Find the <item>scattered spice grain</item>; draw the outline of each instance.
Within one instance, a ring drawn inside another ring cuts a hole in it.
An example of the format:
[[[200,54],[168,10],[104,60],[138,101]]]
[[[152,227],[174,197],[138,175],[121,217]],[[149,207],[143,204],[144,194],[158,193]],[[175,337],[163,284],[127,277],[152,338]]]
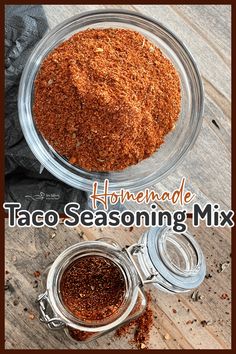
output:
[[[51,234],[51,239],[55,238],[56,237],[56,233],[55,232]]]
[[[147,349],[148,347],[148,343],[150,338],[150,334],[153,324],[153,312],[151,308],[152,299],[151,298],[151,293],[150,291],[146,294],[147,296],[147,306],[143,314],[137,318],[124,325],[117,329],[116,334],[117,337],[127,336],[134,327],[134,336],[132,341],[136,346],[137,348],[142,349]],[[140,306],[139,303],[138,306]]]
[[[54,49],[44,60],[35,80],[33,112],[36,124],[39,130],[55,150],[68,159],[71,164],[75,164],[89,171],[106,171],[121,170],[148,157],[156,151],[164,141],[165,135],[173,129],[180,113],[181,97],[179,76],[171,62],[164,56],[160,49],[156,47],[139,33],[130,29],[90,29],[77,33]]]
[[[209,274],[206,274],[205,278],[208,279],[212,278],[212,274],[211,273],[207,273]]]
[[[170,336],[167,332],[164,336],[165,341],[166,340],[169,340],[170,338]]]
[[[93,334],[94,336],[94,333],[90,332],[82,331],[78,330],[68,327],[68,330],[69,334],[74,340],[79,341],[85,341],[89,339]]]
[[[35,319],[35,315],[32,313],[30,313],[28,317],[30,320],[34,320]]]
[[[33,274],[35,278],[36,278],[40,277],[41,273],[40,271],[35,271]]]
[[[36,279],[33,284],[33,288],[38,288],[38,281]]]
[[[18,306],[19,304],[19,300],[18,299],[14,299],[13,304],[14,306]]]
[[[86,256],[75,260],[64,272],[60,284],[60,288],[61,298],[64,305],[75,317],[88,321],[93,321],[102,320],[113,315],[119,310],[123,303],[126,289],[123,274],[116,264],[107,258],[99,256]]]
[[[209,321],[203,320],[200,322],[202,326],[203,327],[207,326],[208,322]]]

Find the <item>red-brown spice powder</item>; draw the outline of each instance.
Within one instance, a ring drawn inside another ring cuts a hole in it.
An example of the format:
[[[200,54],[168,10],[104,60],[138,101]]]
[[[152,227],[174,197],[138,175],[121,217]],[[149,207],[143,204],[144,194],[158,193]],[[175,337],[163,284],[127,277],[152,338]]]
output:
[[[152,299],[151,297],[151,293],[150,291],[146,293],[147,299],[147,304],[146,308],[142,314],[137,318],[133,320],[118,328],[115,333],[115,336],[120,337],[125,337],[130,336],[131,338],[130,343],[135,345],[138,349],[148,349],[150,335],[153,325],[153,312],[151,308]],[[85,341],[90,339],[95,333],[90,332],[82,331],[71,328],[68,328],[69,333],[72,338],[77,341]],[[138,301],[135,307],[131,313],[131,315],[140,309],[140,301]],[[132,330],[133,334],[131,335]]]
[[[153,325],[153,312],[151,308],[152,299],[151,297],[151,293],[150,291],[146,293],[147,299],[147,304],[146,308],[142,314],[137,318],[124,325],[117,329],[116,334],[119,337],[128,336],[133,329],[133,336],[131,342],[132,343],[139,349],[146,349],[148,348],[148,344],[150,337],[150,333],[152,329]],[[139,306],[139,304],[136,305]]]
[[[121,271],[116,264],[107,258],[99,256],[85,256],[74,261],[63,273],[60,284],[60,293],[62,302],[67,309],[76,317],[88,323],[92,321],[101,321],[113,315],[119,310],[123,303],[126,289],[124,277]]]
[[[37,127],[55,150],[67,158],[70,162],[90,171],[105,171],[120,170],[137,163],[153,154],[164,141],[164,137],[174,126],[180,112],[181,97],[179,76],[171,62],[152,43],[139,33],[125,29],[90,29],[77,33],[53,50],[43,62],[35,80],[33,112]]]
[[[79,330],[69,327],[68,330],[69,334],[72,338],[73,339],[76,341],[85,341],[90,340],[88,339],[94,335],[94,333],[92,332],[88,332]]]

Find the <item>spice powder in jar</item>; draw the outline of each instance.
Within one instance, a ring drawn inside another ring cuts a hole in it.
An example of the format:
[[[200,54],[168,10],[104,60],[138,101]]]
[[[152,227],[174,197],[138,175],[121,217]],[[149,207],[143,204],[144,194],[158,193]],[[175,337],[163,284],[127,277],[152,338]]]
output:
[[[101,256],[86,256],[78,259],[71,263],[62,275],[60,286],[60,293],[62,302],[69,312],[79,319],[88,323],[96,321],[101,321],[110,317],[118,311],[124,302],[126,287],[124,277],[121,271],[117,265],[109,259]]]
[[[56,151],[67,158],[71,164],[75,164],[89,171],[110,171],[121,170],[148,157],[156,151],[163,142],[166,134],[173,129],[180,113],[181,97],[179,76],[171,62],[152,43],[139,33],[128,29],[114,29],[90,29],[77,33],[54,49],[43,61],[35,81],[33,111],[35,122],[40,132]]]

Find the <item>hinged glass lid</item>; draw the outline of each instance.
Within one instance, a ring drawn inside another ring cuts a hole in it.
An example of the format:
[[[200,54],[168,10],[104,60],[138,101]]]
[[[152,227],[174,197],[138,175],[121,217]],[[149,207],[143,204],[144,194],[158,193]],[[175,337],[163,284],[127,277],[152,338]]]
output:
[[[179,234],[174,232],[168,227],[161,228],[157,227],[154,227],[144,234],[139,241],[139,250],[136,254],[138,258],[139,264],[145,276],[146,280],[144,283],[149,282],[165,291],[172,292],[184,292],[190,290],[199,286],[204,279],[206,271],[206,267],[203,254],[198,244],[192,235],[187,232]]]

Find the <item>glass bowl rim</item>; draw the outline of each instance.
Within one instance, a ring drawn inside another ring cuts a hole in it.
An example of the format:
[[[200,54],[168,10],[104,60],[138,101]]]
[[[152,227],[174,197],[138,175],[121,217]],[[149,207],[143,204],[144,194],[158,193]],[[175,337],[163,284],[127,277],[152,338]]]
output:
[[[133,191],[137,191],[148,187],[158,182],[171,173],[183,160],[186,154],[193,146],[199,134],[202,125],[204,106],[204,90],[201,76],[196,63],[192,55],[183,42],[170,30],[158,21],[147,16],[134,11],[119,9],[105,9],[103,10],[97,10],[87,11],[73,16],[67,19],[48,31],[35,47],[29,57],[26,63],[21,77],[18,94],[18,107],[20,124],[25,138],[32,152],[39,162],[51,173],[60,180],[73,187],[89,192],[92,190],[92,184],[97,179],[91,178],[85,179],[84,177],[72,174],[67,170],[65,166],[61,166],[55,159],[50,158],[50,152],[46,150],[41,143],[40,147],[46,155],[42,156],[39,150],[39,146],[35,146],[31,141],[32,137],[25,124],[25,107],[23,99],[27,91],[25,83],[27,79],[28,72],[32,59],[39,55],[40,49],[51,37],[55,36],[57,32],[61,30],[75,21],[88,17],[99,15],[114,16],[121,16],[126,15],[130,16],[135,20],[140,19],[160,28],[176,42],[187,56],[196,79],[200,105],[198,109],[196,129],[192,132],[191,137],[181,153],[174,156],[174,162],[165,169],[159,176],[155,170],[143,178],[138,179],[133,182],[131,181],[112,182],[108,175],[110,189],[117,190],[121,188],[125,188]],[[98,188],[98,193],[103,190],[99,183]],[[84,171],[92,175],[97,172],[92,172]],[[33,121],[33,115],[29,118]],[[113,172],[109,172],[110,177]],[[137,23],[137,27],[140,25]]]

